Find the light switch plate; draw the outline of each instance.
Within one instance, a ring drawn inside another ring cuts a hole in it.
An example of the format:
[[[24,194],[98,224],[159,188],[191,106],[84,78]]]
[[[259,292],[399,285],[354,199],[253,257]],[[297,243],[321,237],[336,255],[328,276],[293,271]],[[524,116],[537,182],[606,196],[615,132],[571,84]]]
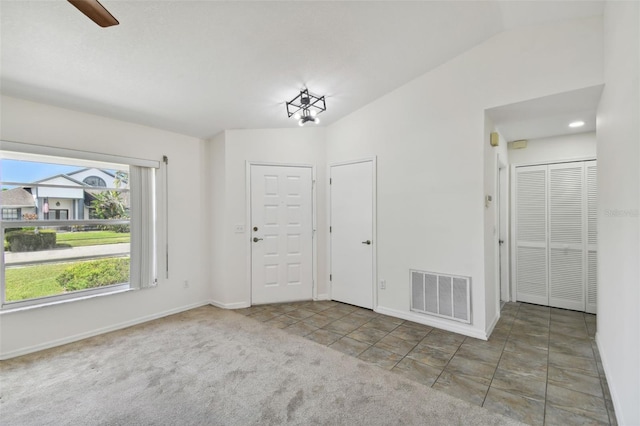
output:
[[[236,224],[234,228],[235,233],[244,233],[245,231],[245,225],[243,224]]]

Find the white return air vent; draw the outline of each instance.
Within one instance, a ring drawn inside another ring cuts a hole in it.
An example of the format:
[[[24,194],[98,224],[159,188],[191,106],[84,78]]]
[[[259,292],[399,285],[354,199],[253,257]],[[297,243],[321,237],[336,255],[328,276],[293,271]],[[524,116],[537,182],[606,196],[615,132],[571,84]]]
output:
[[[413,270],[411,270],[411,311],[432,315],[465,323],[470,323],[470,312],[471,308],[470,301],[470,277],[465,277],[449,275]]]

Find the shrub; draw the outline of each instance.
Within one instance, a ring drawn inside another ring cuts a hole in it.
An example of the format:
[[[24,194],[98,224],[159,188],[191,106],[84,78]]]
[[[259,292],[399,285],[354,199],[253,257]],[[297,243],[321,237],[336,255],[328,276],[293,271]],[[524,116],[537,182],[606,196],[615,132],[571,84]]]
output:
[[[56,244],[56,232],[51,230],[42,230],[36,233],[35,231],[27,230],[21,230],[6,234],[5,238],[7,242],[8,249],[13,252],[20,252],[44,250],[49,250],[55,248]]]
[[[129,258],[115,258],[113,259],[108,259],[89,261],[77,263],[65,269],[56,279],[58,283],[68,291],[72,291],[93,288],[115,284],[125,283],[129,281]]]
[[[126,224],[122,224],[124,225],[115,225],[101,226],[101,229],[118,233],[130,233],[130,225]],[[119,217],[115,219],[120,219],[120,217]]]

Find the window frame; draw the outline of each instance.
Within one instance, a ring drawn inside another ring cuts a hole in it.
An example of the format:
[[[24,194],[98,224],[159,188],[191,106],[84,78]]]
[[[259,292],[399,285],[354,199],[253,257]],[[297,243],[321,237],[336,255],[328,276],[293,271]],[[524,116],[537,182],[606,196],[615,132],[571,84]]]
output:
[[[6,207],[8,208],[3,207],[1,213],[0,220],[5,221],[14,221],[18,220],[22,217],[21,208]],[[13,217],[5,218],[5,213],[9,212],[7,211],[15,211],[15,220]]]
[[[138,216],[137,226],[132,218],[122,219],[79,219],[55,220],[40,218],[36,220],[4,220],[0,215],[0,236],[4,242],[5,229],[28,226],[55,227],[111,225],[129,225],[133,230],[133,226],[148,227],[141,223],[148,219],[152,221],[151,250],[148,244],[132,240],[129,252],[130,263],[129,282],[74,291],[68,293],[6,302],[4,245],[0,259],[0,312],[43,306],[108,294],[113,294],[152,286],[147,283],[132,283],[132,276],[140,277],[141,273],[138,266],[133,264],[134,258],[145,265],[151,265],[153,285],[157,282],[156,229],[157,204],[155,198],[156,182],[155,171],[151,176],[151,184],[137,189],[135,193],[139,194],[144,191],[154,191],[151,195],[151,210],[148,217]],[[160,161],[148,160],[66,149],[4,141],[0,140],[0,158],[27,161],[45,162],[47,161],[76,166],[81,166],[88,163],[100,164],[104,168],[104,163],[119,166],[133,166],[159,170]],[[115,190],[132,193],[131,187],[125,188],[89,187],[101,190]],[[134,255],[134,247],[141,252]],[[38,183],[27,183],[33,187]],[[46,184],[39,186],[51,186]]]
[[[92,175],[88,176],[82,180],[82,182],[90,186],[97,188],[106,188],[106,182],[101,177]],[[100,184],[96,185],[95,185],[91,183],[87,180],[91,180],[94,179]]]

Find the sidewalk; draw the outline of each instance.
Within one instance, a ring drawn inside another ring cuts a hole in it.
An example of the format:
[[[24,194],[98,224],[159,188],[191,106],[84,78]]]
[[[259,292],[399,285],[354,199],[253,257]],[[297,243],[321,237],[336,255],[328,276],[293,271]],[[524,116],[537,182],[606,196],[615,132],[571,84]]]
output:
[[[112,244],[78,247],[61,248],[57,249],[31,252],[18,252],[20,253],[5,252],[5,265],[9,266],[13,265],[15,266],[20,265],[64,261],[79,260],[104,257],[110,257],[129,253],[130,247],[130,243],[120,243],[118,244]]]

